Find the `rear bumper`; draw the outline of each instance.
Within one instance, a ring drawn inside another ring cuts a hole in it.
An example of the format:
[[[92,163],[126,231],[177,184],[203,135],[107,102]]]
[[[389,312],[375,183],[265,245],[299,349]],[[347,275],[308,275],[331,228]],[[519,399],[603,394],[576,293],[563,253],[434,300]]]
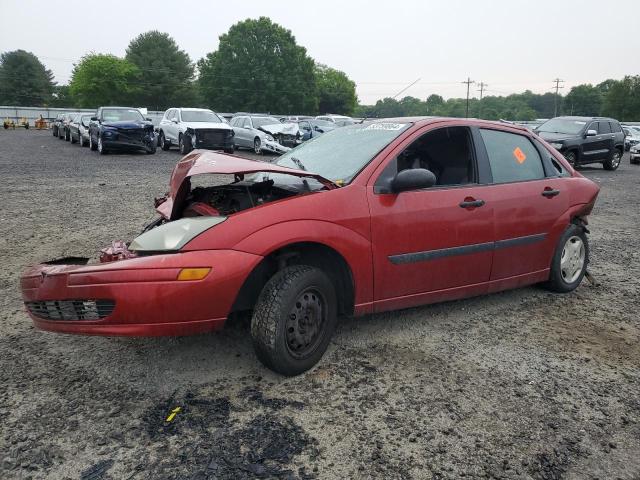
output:
[[[25,302],[76,300],[110,300],[115,302],[115,307],[108,315],[98,320],[69,319],[61,320],[38,317],[27,310],[36,327],[43,330],[76,334],[142,336],[186,335],[215,330],[223,326],[239,291],[246,277],[263,257],[230,250],[214,250],[189,252],[135,258],[97,265],[37,265],[26,272],[21,279],[22,296]],[[182,268],[195,268],[210,267],[211,271],[204,279],[195,281],[177,281],[177,275]]]

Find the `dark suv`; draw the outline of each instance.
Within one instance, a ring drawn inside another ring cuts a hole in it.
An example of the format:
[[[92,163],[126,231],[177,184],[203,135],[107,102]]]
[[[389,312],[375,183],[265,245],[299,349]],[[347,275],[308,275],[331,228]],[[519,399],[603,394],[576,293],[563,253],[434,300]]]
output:
[[[625,135],[618,121],[610,118],[598,117],[588,117],[566,116],[551,119],[536,128],[535,132],[563,154],[567,160],[575,166],[592,163],[602,163],[605,170],[614,170],[618,168],[623,154]]]

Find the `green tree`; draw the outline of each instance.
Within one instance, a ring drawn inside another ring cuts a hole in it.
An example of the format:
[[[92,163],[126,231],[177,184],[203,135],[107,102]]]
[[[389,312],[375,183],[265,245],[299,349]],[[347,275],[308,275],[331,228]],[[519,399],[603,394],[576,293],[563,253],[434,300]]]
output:
[[[445,102],[442,96],[435,94],[431,94],[426,100],[426,115],[436,115],[442,108]]]
[[[74,66],[69,91],[77,107],[96,108],[103,105],[113,105],[129,103],[137,98],[139,86],[139,69],[127,60],[108,54],[90,54],[83,57],[79,63]]]
[[[640,76],[625,76],[623,80],[611,84],[604,101],[603,110],[604,115],[615,118],[620,121],[638,121],[640,118]]]
[[[287,113],[314,113],[318,111],[318,99],[314,61],[308,56],[305,48],[296,44],[295,38],[290,31],[274,23],[266,16],[258,19],[248,19],[233,25],[227,33],[220,36],[218,50],[209,54],[198,62],[200,73],[198,81],[204,102],[221,111],[238,111],[242,110]]]
[[[345,73],[321,64],[317,64],[315,70],[315,76],[318,92],[318,111],[321,113],[333,113],[347,115],[351,115],[357,104],[356,86],[354,82],[348,78]]]
[[[53,92],[51,101],[49,105],[52,107],[57,107],[62,108],[75,106],[75,102],[71,97],[69,91],[69,85],[63,85],[61,86],[55,86]]]
[[[584,84],[573,87],[564,99],[563,102],[565,114],[580,116],[596,116],[600,114],[602,106],[602,91],[597,87],[592,86],[591,84]]]
[[[126,60],[137,66],[140,71],[139,79],[140,83],[135,98],[135,106],[143,106],[155,110],[164,110],[171,107],[182,106],[192,106],[197,103],[196,90],[193,85],[194,77],[194,66],[188,54],[180,49],[172,37],[168,34],[153,30],[141,34],[130,42],[126,52]]]
[[[52,72],[45,67],[34,54],[21,50],[17,50],[0,54],[0,105],[45,106],[49,104],[55,83]]]

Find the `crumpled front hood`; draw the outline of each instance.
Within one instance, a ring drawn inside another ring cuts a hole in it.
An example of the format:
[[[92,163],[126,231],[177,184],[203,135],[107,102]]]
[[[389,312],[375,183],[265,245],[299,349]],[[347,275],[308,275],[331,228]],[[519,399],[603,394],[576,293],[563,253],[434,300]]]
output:
[[[337,188],[335,183],[313,172],[280,166],[274,163],[252,160],[207,150],[194,150],[177,163],[171,176],[169,193],[166,199],[157,205],[157,210],[165,219],[172,219],[176,211],[180,210],[180,205],[175,204],[174,200],[181,197],[178,192],[186,179],[198,174],[247,174],[261,172],[267,172],[280,173],[315,179],[330,189]]]
[[[257,128],[270,134],[273,135],[283,134],[288,135],[296,135],[299,130],[298,125],[294,123],[278,123],[280,124],[267,125]]]
[[[114,122],[103,122],[102,126],[120,129],[132,129],[149,128],[147,127],[153,128],[153,126],[150,122],[120,121]]]
[[[579,135],[574,135],[561,133],[545,132],[538,132],[538,136],[542,138],[547,141],[560,141],[579,138]]]
[[[182,126],[186,128],[197,129],[219,129],[230,130],[233,128],[229,124],[217,122],[182,122]]]

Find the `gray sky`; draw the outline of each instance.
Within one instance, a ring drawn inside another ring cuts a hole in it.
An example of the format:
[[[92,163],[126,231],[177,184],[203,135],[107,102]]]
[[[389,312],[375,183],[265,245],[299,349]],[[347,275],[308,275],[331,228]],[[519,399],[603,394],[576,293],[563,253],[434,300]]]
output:
[[[591,0],[494,0],[477,1],[445,0],[429,1],[411,0],[390,2],[342,0],[302,1],[276,0],[172,1],[110,0],[106,2],[11,0],[0,0],[0,51],[22,49],[33,52],[53,72],[59,84],[67,83],[75,61],[88,52],[111,53],[122,56],[130,40],[139,33],[153,29],[168,32],[194,61],[217,48],[219,36],[240,20],[265,16],[289,29],[315,60],[346,72],[356,82],[360,102],[368,104],[386,96],[392,96],[419,77],[421,81],[402,94],[424,98],[433,92],[448,98],[466,95],[466,86],[460,83],[468,77],[488,84],[487,95],[509,94],[527,89],[540,93],[551,91],[553,78],[565,79],[565,94],[573,84],[597,83],[607,78],[620,78],[627,74],[640,74],[640,32],[637,25],[638,2],[634,0],[610,0],[606,2]],[[478,96],[477,85],[472,87],[473,96]]]

